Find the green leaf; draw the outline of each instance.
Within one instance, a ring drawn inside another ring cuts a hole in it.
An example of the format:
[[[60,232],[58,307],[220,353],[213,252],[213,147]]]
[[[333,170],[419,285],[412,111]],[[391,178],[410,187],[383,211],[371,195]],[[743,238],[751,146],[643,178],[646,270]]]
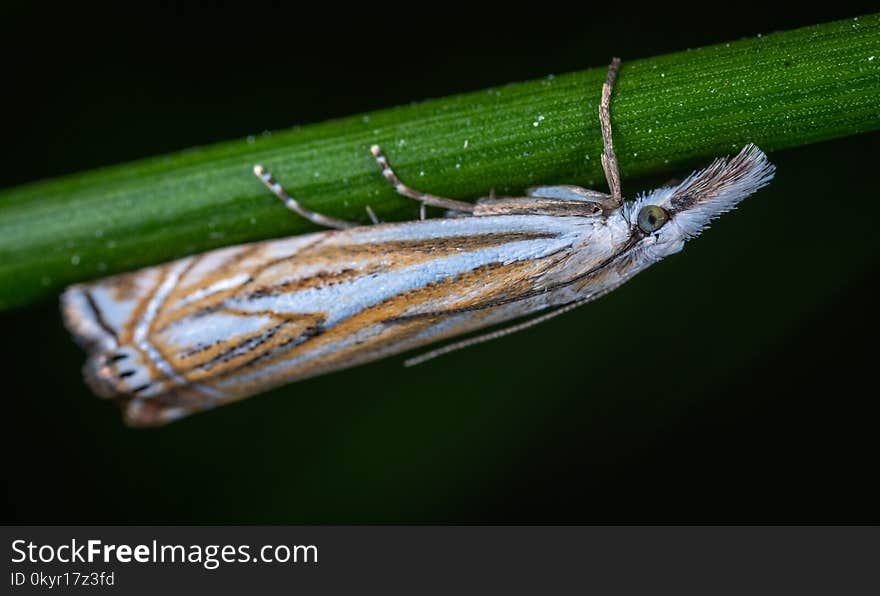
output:
[[[534,183],[573,183],[604,187],[599,156],[603,147],[596,113],[605,67],[444,98],[206,147],[15,188],[0,193],[0,308],[22,305],[54,293],[69,284],[164,261],[222,246],[304,232],[317,228],[290,213],[252,176],[252,165],[262,163],[306,206],[329,215],[368,222],[364,207],[370,205],[383,220],[415,218],[418,205],[396,195],[380,175],[367,148],[379,142],[403,180],[417,188],[456,198],[474,198],[494,187],[500,194],[515,193]],[[611,103],[615,142],[623,178],[671,169],[735,151],[751,140],[767,151],[880,129],[880,15],[872,15],[647,59],[624,62]]]

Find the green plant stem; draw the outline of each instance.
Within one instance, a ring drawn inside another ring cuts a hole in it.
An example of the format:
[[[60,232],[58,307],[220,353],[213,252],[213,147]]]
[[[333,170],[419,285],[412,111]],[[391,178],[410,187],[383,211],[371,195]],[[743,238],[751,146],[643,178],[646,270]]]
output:
[[[0,193],[0,309],[25,304],[58,291],[68,284],[160,262],[217,247],[314,230],[316,226],[287,212],[250,173],[255,162],[266,165],[291,193],[312,209],[337,217],[368,222],[364,207],[370,205],[383,220],[415,218],[418,205],[396,195],[379,174],[367,147],[380,142],[396,170],[411,186],[454,198],[476,198],[494,186],[499,193],[515,193],[534,183],[575,183],[605,188],[599,157],[602,147],[597,108],[606,66],[593,69],[420,103],[230,142],[19,187]],[[624,62],[612,100],[614,139],[623,178],[681,167],[687,162],[734,152],[749,140],[770,151],[880,128],[880,15],[872,15],[647,59]],[[635,191],[624,183],[624,195]]]

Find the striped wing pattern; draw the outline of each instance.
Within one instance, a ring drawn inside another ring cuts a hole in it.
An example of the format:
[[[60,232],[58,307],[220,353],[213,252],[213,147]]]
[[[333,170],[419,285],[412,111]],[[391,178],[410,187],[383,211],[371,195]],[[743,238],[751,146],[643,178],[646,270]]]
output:
[[[552,288],[590,218],[550,216],[490,216],[421,221],[353,228],[225,248],[100,281],[70,287],[61,300],[67,326],[91,352],[85,374],[96,393],[122,401],[129,423],[144,425],[164,422],[289,382],[370,361],[484,327],[571,299],[564,291],[541,293],[540,287]]]

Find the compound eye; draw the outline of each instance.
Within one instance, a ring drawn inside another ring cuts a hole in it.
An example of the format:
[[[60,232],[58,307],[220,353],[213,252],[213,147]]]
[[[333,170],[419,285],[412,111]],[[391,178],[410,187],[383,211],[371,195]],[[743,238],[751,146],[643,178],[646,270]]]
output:
[[[666,211],[661,207],[654,205],[649,205],[642,208],[638,215],[637,222],[638,226],[644,233],[649,234],[654,232],[659,229],[668,221],[669,217]]]

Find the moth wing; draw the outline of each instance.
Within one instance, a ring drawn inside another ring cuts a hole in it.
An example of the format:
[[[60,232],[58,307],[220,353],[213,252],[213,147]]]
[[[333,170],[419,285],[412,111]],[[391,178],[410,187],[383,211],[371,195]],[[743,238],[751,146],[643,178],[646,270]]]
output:
[[[133,321],[142,315],[148,298],[155,293],[159,285],[167,276],[172,265],[189,262],[188,258],[163,265],[145,268],[134,272],[112,276],[88,283],[70,286],[63,293],[60,301],[63,319],[66,327],[70,330],[76,341],[90,351],[110,350],[122,343],[130,341]],[[203,274],[232,261],[241,253],[241,247],[230,247],[206,253],[211,257],[203,260],[200,268],[192,268],[188,273],[187,281],[196,286],[203,284]]]
[[[161,269],[153,268],[137,274],[125,274],[106,278],[90,284],[77,284],[66,289],[61,298],[61,306],[64,323],[78,343],[90,351],[100,350],[104,351],[111,350],[119,345],[119,336],[132,318],[139,304],[153,290],[161,275]]]
[[[70,328],[92,351],[85,375],[97,393],[118,398],[125,404],[127,420],[133,424],[156,424],[285,383],[380,358],[522,314],[516,301],[533,293],[539,279],[565,257],[588,218],[536,216],[492,216],[380,225],[252,244],[215,251],[113,278],[70,288],[62,300]],[[138,289],[123,300],[85,298],[127,285]],[[100,320],[113,311],[116,322],[104,330]],[[101,341],[92,341],[95,329],[102,329]],[[542,294],[530,308],[541,308]]]
[[[252,244],[210,251],[198,257],[189,257],[168,263],[69,287],[63,293],[60,300],[63,321],[77,342],[87,350],[89,357],[83,370],[85,380],[94,392],[101,397],[118,399],[125,409],[126,421],[135,425],[156,423],[172,419],[180,412],[166,407],[146,407],[142,399],[165,394],[164,402],[202,401],[202,394],[192,389],[157,352],[149,340],[150,330],[170,297],[175,304],[174,293],[205,298],[233,289],[228,276],[222,275],[224,270],[233,269],[255,251]],[[308,236],[277,243],[281,252],[292,252]],[[212,286],[211,277],[227,280]],[[233,275],[232,283],[243,280]]]

